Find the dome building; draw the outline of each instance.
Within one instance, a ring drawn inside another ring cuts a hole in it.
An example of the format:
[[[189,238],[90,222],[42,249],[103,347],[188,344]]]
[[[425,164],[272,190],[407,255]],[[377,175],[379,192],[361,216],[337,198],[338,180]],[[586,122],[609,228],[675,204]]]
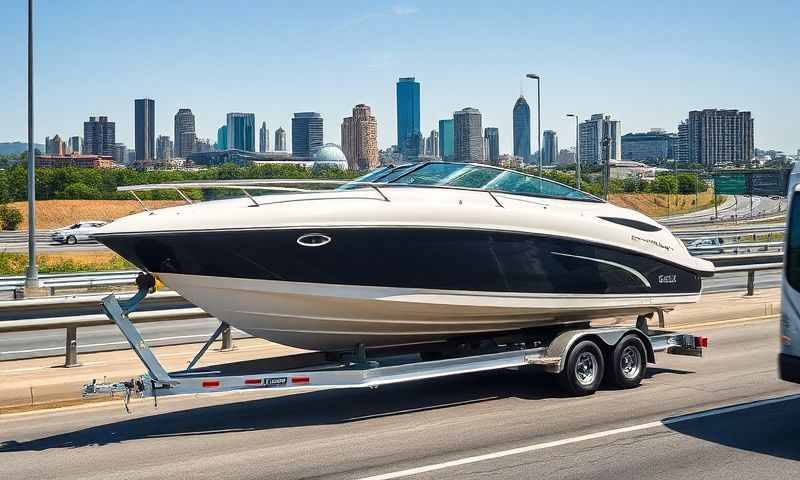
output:
[[[344,170],[348,170],[348,163],[345,154],[337,144],[333,143],[327,143],[313,155],[312,159],[314,168],[321,167],[334,167]]]

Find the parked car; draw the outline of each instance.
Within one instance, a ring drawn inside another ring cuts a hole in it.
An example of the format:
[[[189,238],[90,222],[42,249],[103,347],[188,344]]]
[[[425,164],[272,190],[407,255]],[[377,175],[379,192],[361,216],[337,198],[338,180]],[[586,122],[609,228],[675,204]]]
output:
[[[107,224],[107,222],[101,221],[82,221],[73,225],[55,230],[51,235],[51,239],[55,242],[72,245],[77,244],[78,242],[90,240],[90,235],[103,226]]]
[[[693,250],[699,254],[707,254],[712,253],[721,254],[725,251],[721,248],[723,241],[719,238],[700,238],[694,240],[687,244],[687,248],[691,251]],[[721,247],[716,249],[712,247]]]

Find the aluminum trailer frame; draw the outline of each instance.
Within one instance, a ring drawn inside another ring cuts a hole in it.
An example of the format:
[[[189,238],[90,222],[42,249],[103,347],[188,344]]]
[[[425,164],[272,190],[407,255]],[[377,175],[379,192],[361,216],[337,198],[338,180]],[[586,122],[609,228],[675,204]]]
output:
[[[647,322],[648,316],[639,317],[636,326],[622,326],[570,329],[561,330],[550,342],[533,342],[537,345],[528,349],[523,342],[511,343],[489,353],[478,353],[433,360],[423,360],[419,354],[367,358],[365,347],[357,348],[353,361],[328,361],[286,370],[269,370],[266,365],[269,359],[192,369],[199,359],[227,326],[223,322],[191,361],[185,371],[166,372],[127,316],[152,288],[152,277],[143,274],[137,282],[141,289],[131,300],[120,302],[113,293],[102,300],[102,306],[108,316],[119,328],[146,368],[148,373],[129,381],[107,384],[98,383],[94,380],[83,387],[83,397],[120,393],[124,395],[126,411],[132,394],[159,396],[193,394],[262,389],[279,390],[305,389],[374,388],[384,385],[470,373],[524,367],[534,367],[550,373],[560,373],[564,371],[568,356],[573,346],[586,339],[613,349],[622,339],[632,335],[640,339],[646,348],[644,364],[655,363],[655,351],[681,355],[702,356],[702,348],[707,347],[707,339],[683,333],[663,330],[648,331]]]

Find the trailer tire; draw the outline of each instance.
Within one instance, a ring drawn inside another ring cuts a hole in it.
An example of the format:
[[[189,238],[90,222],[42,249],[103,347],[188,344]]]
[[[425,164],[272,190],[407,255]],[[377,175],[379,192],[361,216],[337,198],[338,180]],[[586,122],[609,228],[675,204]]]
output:
[[[634,388],[640,385],[642,379],[646,373],[647,363],[647,355],[644,343],[637,335],[627,335],[620,340],[614,348],[610,355],[608,368],[606,373],[609,385],[618,388],[625,389]]]
[[[602,351],[593,340],[583,340],[574,346],[570,351],[567,357],[564,368],[559,375],[559,382],[566,391],[576,396],[592,395],[599,387],[604,377],[604,357]]]

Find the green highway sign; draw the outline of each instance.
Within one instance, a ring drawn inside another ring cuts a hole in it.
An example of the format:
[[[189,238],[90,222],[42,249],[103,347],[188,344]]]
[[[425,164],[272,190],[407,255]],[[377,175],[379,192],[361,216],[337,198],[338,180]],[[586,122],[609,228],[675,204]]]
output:
[[[747,173],[726,173],[724,174],[718,174],[714,176],[714,188],[715,194],[745,195],[749,193]]]

